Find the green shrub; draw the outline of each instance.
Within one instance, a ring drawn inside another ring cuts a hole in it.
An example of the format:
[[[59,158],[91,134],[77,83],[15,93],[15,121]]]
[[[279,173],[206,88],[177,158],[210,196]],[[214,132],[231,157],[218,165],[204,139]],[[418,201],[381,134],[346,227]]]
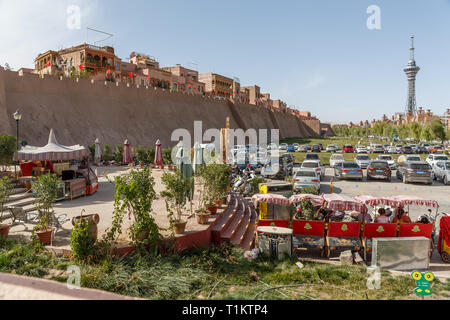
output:
[[[154,163],[156,151],[155,147],[151,147],[147,149],[146,154],[146,162],[149,163]]]
[[[102,157],[103,159],[103,161],[111,161],[112,157],[112,150],[111,145],[107,144],[105,144]]]
[[[118,144],[120,145],[117,145],[113,156],[115,161],[121,163],[123,160],[124,145]]]
[[[4,177],[0,178],[0,222],[2,221],[4,204],[8,201],[10,195],[13,188],[13,186],[9,177]]]
[[[163,159],[163,163],[167,165],[173,163],[172,160],[172,148],[167,148],[169,149],[163,149],[162,152]]]
[[[72,250],[72,254],[75,259],[79,261],[86,260],[93,252],[94,244],[89,234],[89,222],[84,219],[79,219],[75,224],[72,230],[71,234],[70,245]]]
[[[16,137],[9,135],[0,135],[0,165],[3,166],[3,171],[6,171],[6,167],[12,165],[13,161],[13,155],[17,148],[17,141]]]

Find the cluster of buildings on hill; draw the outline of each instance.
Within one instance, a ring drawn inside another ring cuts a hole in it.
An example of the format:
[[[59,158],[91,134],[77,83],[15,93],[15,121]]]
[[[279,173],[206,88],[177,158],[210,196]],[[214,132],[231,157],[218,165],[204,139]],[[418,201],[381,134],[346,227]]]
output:
[[[302,119],[317,119],[309,112],[287,107],[286,103],[279,99],[272,99],[269,93],[262,93],[260,87],[256,85],[250,86],[241,86],[238,78],[230,78],[223,75],[212,73],[199,74],[196,70],[189,69],[178,64],[170,67],[160,67],[159,63],[155,58],[148,55],[132,52],[128,61],[124,61],[115,55],[114,48],[109,46],[95,46],[87,43],[57,51],[50,50],[37,56],[34,69],[21,68],[18,73],[33,73],[41,76],[50,75],[69,77],[86,77],[93,80],[118,82],[133,85],[157,87],[174,91],[197,95],[210,95],[216,97],[229,98],[242,103],[252,104],[293,114]]]

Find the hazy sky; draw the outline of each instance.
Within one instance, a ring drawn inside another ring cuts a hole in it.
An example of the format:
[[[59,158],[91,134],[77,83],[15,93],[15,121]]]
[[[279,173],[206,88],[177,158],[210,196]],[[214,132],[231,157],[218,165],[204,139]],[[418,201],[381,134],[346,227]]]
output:
[[[86,31],[87,26],[114,34],[113,38],[103,43],[114,45],[117,56],[126,59],[133,50],[156,57],[161,66],[180,64],[197,68],[199,72],[214,72],[240,79],[242,85],[258,85],[274,99],[279,98],[303,110],[311,111],[324,121],[343,122],[380,118],[384,112],[389,115],[405,109],[407,84],[403,69],[408,62],[410,36],[415,35],[416,61],[421,68],[416,83],[418,105],[441,115],[450,104],[450,2],[446,0],[419,1],[407,0],[384,1],[378,0],[296,0],[290,1],[240,0],[214,1],[208,0],[182,1],[174,0],[170,1],[42,0],[0,0],[0,64],[7,62],[16,69],[22,66],[33,67],[33,59],[40,53],[86,42],[93,43],[104,38],[101,34]],[[368,30],[366,22],[369,16],[366,11],[370,5],[378,5],[381,10],[381,30]],[[81,28],[72,30],[67,27],[67,8],[71,5],[78,5],[81,10]]]

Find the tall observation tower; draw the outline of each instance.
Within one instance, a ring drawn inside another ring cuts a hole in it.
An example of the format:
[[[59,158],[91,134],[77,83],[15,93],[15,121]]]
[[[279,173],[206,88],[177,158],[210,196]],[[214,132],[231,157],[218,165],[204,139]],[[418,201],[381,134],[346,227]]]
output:
[[[406,107],[406,113],[411,112],[413,116],[416,116],[417,112],[416,98],[415,93],[415,84],[416,76],[420,69],[416,64],[414,57],[414,37],[411,37],[410,58],[408,65],[404,70],[407,76],[408,82],[408,91]]]

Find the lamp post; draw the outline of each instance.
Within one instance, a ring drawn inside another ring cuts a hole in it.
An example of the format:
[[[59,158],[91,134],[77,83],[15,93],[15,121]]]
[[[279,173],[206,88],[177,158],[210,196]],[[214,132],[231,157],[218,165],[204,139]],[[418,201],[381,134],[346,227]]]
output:
[[[19,121],[20,121],[22,117],[22,116],[18,109],[13,115],[14,120],[16,120],[16,148],[18,152],[19,150]],[[17,172],[16,163],[14,163],[15,172],[15,176],[16,184],[16,186],[18,181]]]

